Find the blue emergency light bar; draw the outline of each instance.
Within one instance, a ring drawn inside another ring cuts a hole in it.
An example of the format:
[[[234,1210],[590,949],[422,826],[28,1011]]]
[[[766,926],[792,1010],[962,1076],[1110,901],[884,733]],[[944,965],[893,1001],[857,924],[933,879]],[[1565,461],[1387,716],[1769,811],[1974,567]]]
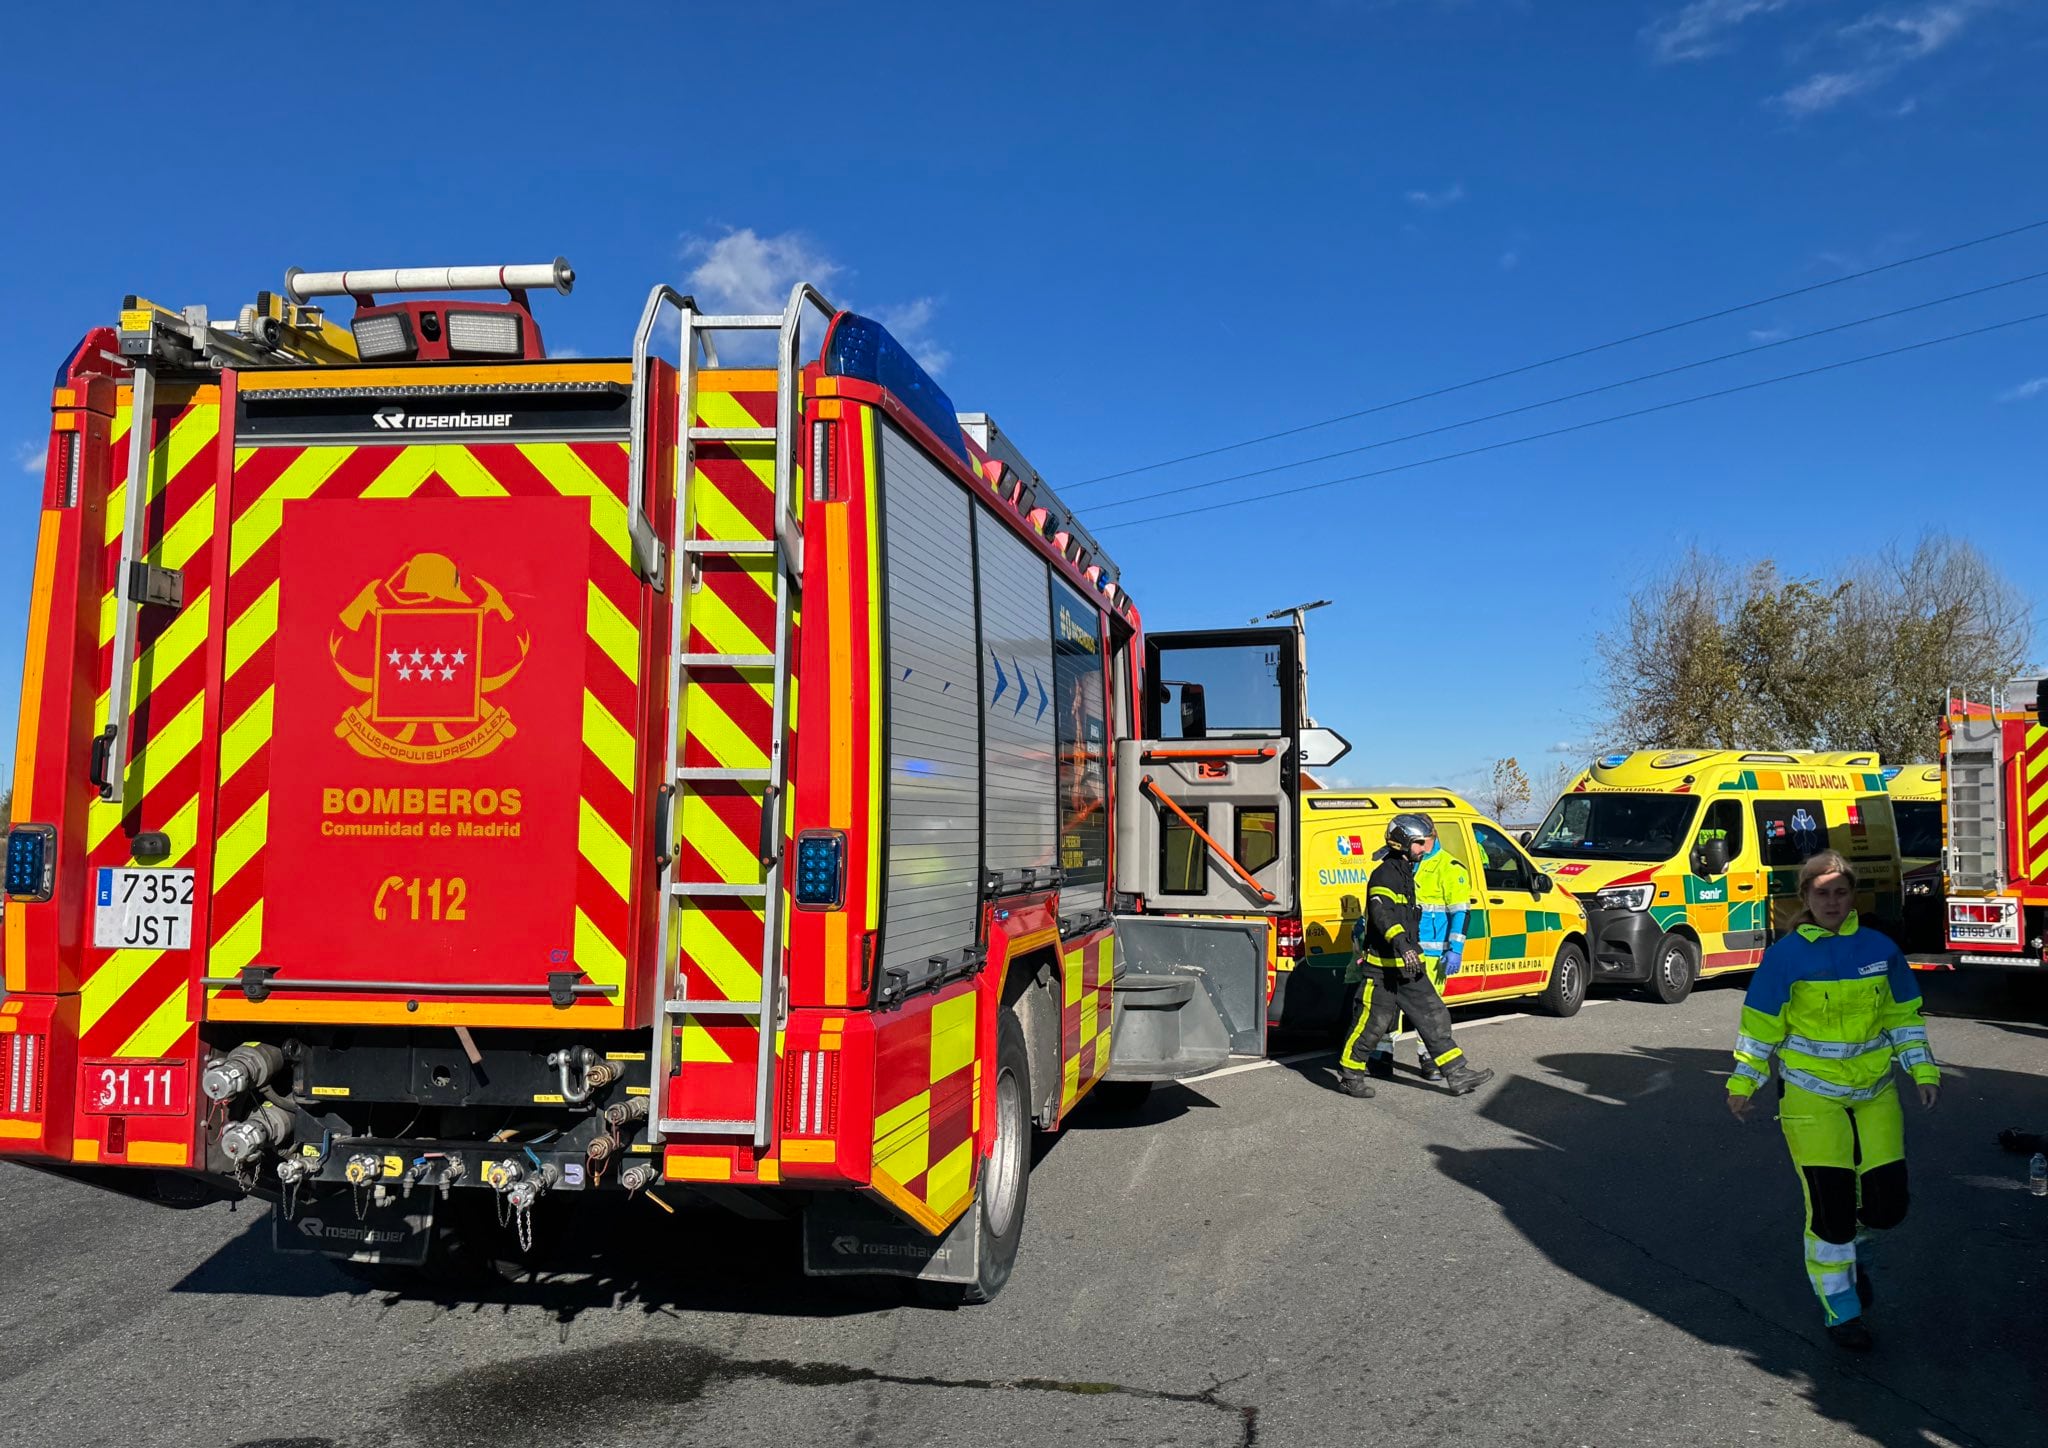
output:
[[[799,908],[811,910],[835,910],[843,906],[846,851],[846,836],[838,830],[803,831],[796,843],[796,877],[794,887],[794,901]]]
[[[880,386],[894,395],[952,452],[971,467],[972,460],[963,441],[961,427],[950,398],[879,322],[846,312],[834,321],[827,342],[823,364],[828,375],[850,377]]]

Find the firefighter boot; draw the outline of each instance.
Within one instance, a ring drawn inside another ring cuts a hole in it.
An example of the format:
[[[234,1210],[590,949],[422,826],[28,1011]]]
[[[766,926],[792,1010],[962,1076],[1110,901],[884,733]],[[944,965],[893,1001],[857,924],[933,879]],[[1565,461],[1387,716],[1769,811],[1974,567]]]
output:
[[[1490,1069],[1474,1070],[1462,1054],[1441,1068],[1443,1084],[1451,1095],[1460,1096],[1470,1093],[1494,1077],[1495,1073]]]
[[[1430,1055],[1426,1046],[1418,1042],[1417,1056],[1419,1073],[1422,1080],[1427,1083],[1441,1083],[1444,1078],[1441,1070]]]
[[[1347,1068],[1339,1070],[1338,1089],[1350,1096],[1358,1098],[1370,1098],[1377,1093],[1364,1072]]]

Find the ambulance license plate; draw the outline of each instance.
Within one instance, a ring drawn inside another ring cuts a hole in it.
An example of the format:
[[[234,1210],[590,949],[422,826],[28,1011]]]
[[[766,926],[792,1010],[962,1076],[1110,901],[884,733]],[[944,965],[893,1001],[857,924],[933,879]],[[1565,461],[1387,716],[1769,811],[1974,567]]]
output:
[[[97,871],[93,943],[98,948],[189,949],[194,889],[193,869],[145,869],[105,867]]]

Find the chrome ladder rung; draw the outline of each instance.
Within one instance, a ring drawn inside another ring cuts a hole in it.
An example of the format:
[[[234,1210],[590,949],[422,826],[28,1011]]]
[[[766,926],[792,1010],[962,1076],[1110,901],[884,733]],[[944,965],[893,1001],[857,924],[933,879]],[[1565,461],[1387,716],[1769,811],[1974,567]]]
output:
[[[737,1120],[664,1118],[659,1121],[659,1129],[665,1135],[685,1134],[740,1135],[752,1136],[756,1128],[754,1120]]]
[[[759,1015],[762,1009],[762,1001],[746,1001],[670,999],[664,1003],[664,1010],[671,1015]]]
[[[752,655],[707,653],[686,653],[680,656],[680,661],[685,669],[722,667],[740,669],[773,667],[778,662],[774,654]]]
[[[677,769],[673,777],[674,783],[731,782],[766,782],[772,778],[772,771],[764,767],[741,768],[725,767],[685,766]]]
[[[735,441],[773,441],[777,436],[777,430],[773,427],[752,426],[746,427],[726,427],[694,426],[689,429],[689,436],[692,441],[730,442]]]
[[[773,554],[779,545],[773,540],[760,540],[732,541],[708,539],[693,539],[683,543],[683,551],[687,554],[734,555],[762,555]]]
[[[724,882],[699,882],[677,881],[670,885],[669,890],[672,895],[683,896],[692,895],[710,897],[765,898],[767,893],[765,884],[739,884]]]

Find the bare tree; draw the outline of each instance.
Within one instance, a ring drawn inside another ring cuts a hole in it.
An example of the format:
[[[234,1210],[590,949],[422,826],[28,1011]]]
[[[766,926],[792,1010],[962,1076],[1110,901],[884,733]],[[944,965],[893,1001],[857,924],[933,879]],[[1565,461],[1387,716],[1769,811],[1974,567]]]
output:
[[[1531,788],[1528,776],[1514,756],[1495,760],[1490,779],[1482,798],[1490,816],[1505,823],[1517,822],[1510,817],[1530,804]]]

